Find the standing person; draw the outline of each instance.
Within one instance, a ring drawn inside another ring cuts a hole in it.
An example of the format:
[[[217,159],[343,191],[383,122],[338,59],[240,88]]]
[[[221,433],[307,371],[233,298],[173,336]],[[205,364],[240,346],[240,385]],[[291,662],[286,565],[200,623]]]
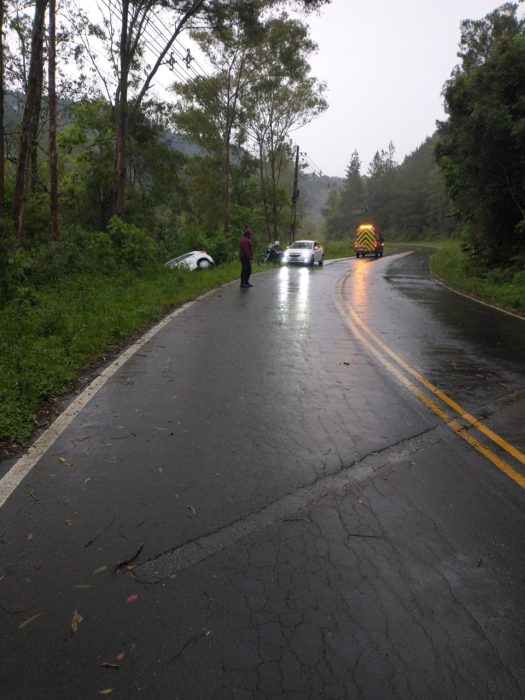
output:
[[[240,288],[246,288],[254,286],[248,282],[251,274],[252,246],[251,235],[253,231],[249,228],[245,228],[242,236],[240,239],[240,247],[239,256],[241,263],[241,279]]]

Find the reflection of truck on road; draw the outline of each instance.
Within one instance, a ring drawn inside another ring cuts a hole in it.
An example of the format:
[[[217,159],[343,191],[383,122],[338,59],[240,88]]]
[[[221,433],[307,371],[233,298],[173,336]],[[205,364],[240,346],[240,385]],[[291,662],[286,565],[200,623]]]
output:
[[[382,257],[383,253],[383,241],[377,228],[372,224],[361,224],[356,230],[354,242],[354,246],[356,257],[364,257],[368,254],[373,255],[376,257]]]

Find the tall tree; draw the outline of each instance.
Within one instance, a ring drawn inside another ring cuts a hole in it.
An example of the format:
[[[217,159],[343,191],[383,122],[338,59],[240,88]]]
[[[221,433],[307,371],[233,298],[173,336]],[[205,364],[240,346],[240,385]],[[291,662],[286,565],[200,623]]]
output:
[[[468,231],[473,251],[489,262],[506,262],[525,251],[525,20],[517,17],[517,4],[508,3],[481,20],[464,22],[462,26],[461,53],[462,60],[445,87],[444,92],[448,120],[440,124],[438,154],[449,192],[455,203],[461,220]]]
[[[232,15],[228,26],[220,25],[210,32],[197,32],[193,35],[213,67],[213,77],[198,77],[184,85],[177,85],[176,89],[185,99],[182,105],[182,115],[179,111],[179,124],[191,126],[191,120],[195,125],[195,110],[202,111],[203,117],[208,123],[207,133],[212,138],[200,139],[201,146],[221,157],[222,166],[223,232],[227,233],[229,229],[231,174],[231,160],[232,140],[236,138],[237,146],[241,146],[243,137],[239,130],[243,116],[242,111],[242,96],[250,83],[254,80],[258,67],[254,60],[254,43],[260,36],[261,28],[258,23],[258,7],[253,5],[254,12],[247,16],[246,8],[236,15]]]
[[[235,15],[259,13],[273,6],[289,4],[308,11],[316,10],[331,0],[232,0],[172,0],[168,3],[161,0],[107,0],[108,14],[105,23],[108,48],[112,64],[117,75],[118,86],[114,97],[116,133],[115,175],[116,183],[114,212],[120,216],[125,215],[126,155],[126,145],[129,114],[128,105],[128,92],[132,82],[134,95],[130,98],[135,108],[139,107],[151,87],[152,82],[160,67],[167,59],[175,42],[182,32],[198,18],[208,29],[227,25]],[[147,67],[142,60],[148,41],[146,33],[155,19],[154,13],[158,9],[167,14],[163,25],[171,27],[170,33],[156,45],[154,63]],[[115,16],[120,18],[118,36],[115,36],[113,20]]]
[[[4,63],[4,29],[5,7],[5,0],[0,0],[0,236],[3,236],[4,232],[5,198],[5,149],[4,126],[4,102],[5,98]]]
[[[85,24],[89,33],[94,33],[100,38],[105,38],[110,61],[117,78],[117,84],[114,101],[116,133],[115,152],[115,192],[114,213],[122,217],[125,215],[126,159],[130,101],[135,107],[139,107],[151,86],[153,79],[164,62],[176,40],[189,23],[206,6],[206,0],[172,0],[168,4],[161,0],[108,0],[104,28],[95,28],[88,20]],[[168,37],[156,46],[154,64],[148,67],[142,59],[148,41],[147,32],[157,10],[165,11],[168,16],[166,25],[171,27]],[[92,60],[96,63],[96,54],[89,51],[89,41],[86,47]],[[134,93],[131,100],[129,94],[130,85],[133,85]],[[112,21],[118,17],[118,26]]]
[[[354,150],[349,164],[347,167],[341,191],[341,205],[345,223],[346,232],[353,232],[358,224],[366,213],[366,205],[365,190],[362,176],[360,171],[361,167],[361,161],[358,152]]]
[[[244,125],[255,138],[258,148],[261,188],[265,205],[268,240],[278,238],[280,201],[279,186],[283,169],[290,163],[292,151],[289,140],[291,132],[308,123],[328,107],[324,97],[325,86],[310,75],[309,56],[318,48],[309,36],[308,26],[283,14],[266,22],[264,40],[256,44],[255,64],[258,68],[255,80],[251,83],[244,99]]]
[[[342,239],[352,235],[358,223],[362,223],[367,211],[367,194],[365,186],[365,179],[361,174],[361,160],[358,153],[355,149],[346,170],[344,179],[339,188],[330,191],[325,205],[322,212],[324,219],[324,227],[326,235],[329,239]]]
[[[32,31],[30,64],[28,78],[28,84],[19,144],[13,212],[16,237],[20,241],[22,237],[25,205],[27,196],[28,175],[31,149],[32,135],[39,104],[39,95],[41,95],[41,86],[43,75],[43,45],[46,8],[48,0],[36,0]]]
[[[214,29],[194,31],[193,36],[213,67],[213,75],[198,75],[186,83],[176,83],[173,88],[180,96],[175,119],[177,126],[197,143],[210,159],[206,168],[219,166],[222,196],[222,210],[219,216],[225,233],[229,230],[231,175],[231,158],[232,148],[236,147],[237,153],[240,145],[239,125],[241,116],[240,98],[242,92],[253,75],[254,68],[251,56],[253,25],[257,25],[260,2],[256,2],[249,13],[242,6],[218,13]]]
[[[57,130],[57,111],[56,88],[56,0],[49,0],[49,26],[48,30],[49,34],[48,45],[48,100],[49,154],[50,182],[50,209],[51,231],[52,239],[58,239],[58,170],[56,140]]]
[[[176,123],[209,153],[221,158],[223,177],[223,228],[226,233],[229,227],[230,165],[232,142],[238,150],[250,136],[254,139],[258,148],[261,187],[269,239],[277,237],[281,203],[278,190],[282,169],[290,160],[289,134],[292,129],[304,125],[326,106],[322,93],[323,87],[310,77],[307,56],[316,47],[308,36],[308,28],[302,23],[282,15],[262,21],[259,7],[254,2],[249,15],[245,7],[225,25],[221,25],[212,32],[194,34],[215,69],[212,77],[199,76],[185,84],[178,84],[174,87],[182,96]]]
[[[367,201],[367,213],[381,229],[387,228],[389,223],[389,217],[391,212],[394,199],[394,193],[393,189],[395,173],[398,166],[395,160],[395,148],[391,141],[386,150],[382,149],[376,152],[369,166],[368,172],[367,185],[368,200]]]

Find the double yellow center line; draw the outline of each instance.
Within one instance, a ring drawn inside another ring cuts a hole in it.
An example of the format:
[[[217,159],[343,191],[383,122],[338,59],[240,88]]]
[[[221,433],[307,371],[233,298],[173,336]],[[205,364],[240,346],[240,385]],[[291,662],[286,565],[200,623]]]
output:
[[[338,281],[338,290],[343,306],[343,316],[355,335],[363,344],[381,363],[392,374],[452,430],[522,488],[525,488],[525,477],[497,455],[492,449],[469,433],[467,426],[463,425],[454,417],[450,416],[446,409],[448,405],[460,418],[485,436],[495,445],[518,461],[525,465],[525,455],[473,416],[456,402],[428,380],[388,346],[366,326],[364,322],[353,309],[348,298],[346,287],[350,272]],[[431,396],[422,391],[421,386],[428,390]],[[413,377],[418,384],[414,383],[407,375]],[[445,407],[438,404],[435,399],[440,400]]]

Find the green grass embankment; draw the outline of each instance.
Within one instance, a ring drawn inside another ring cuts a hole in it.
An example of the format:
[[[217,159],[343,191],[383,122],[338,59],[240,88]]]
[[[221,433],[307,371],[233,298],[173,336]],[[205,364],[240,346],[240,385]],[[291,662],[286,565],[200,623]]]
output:
[[[453,245],[439,251],[431,257],[431,273],[448,286],[487,302],[521,314],[525,314],[525,270],[519,270],[510,266],[494,268],[489,270],[475,266],[462,256],[459,245]]]
[[[24,298],[13,301],[0,310],[0,441],[24,442],[37,427],[36,419],[46,402],[68,391],[79,374],[91,365],[104,361],[106,355],[118,349],[125,342],[169,311],[207,291],[239,276],[239,262],[232,262],[211,270],[194,273],[157,268],[141,273],[124,270],[108,275],[76,274],[31,291]]]

